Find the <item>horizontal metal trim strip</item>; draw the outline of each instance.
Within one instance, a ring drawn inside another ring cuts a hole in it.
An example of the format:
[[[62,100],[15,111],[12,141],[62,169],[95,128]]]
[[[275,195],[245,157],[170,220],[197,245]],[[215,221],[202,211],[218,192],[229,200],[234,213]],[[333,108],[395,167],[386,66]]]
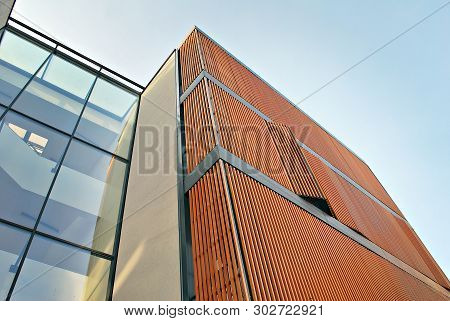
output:
[[[262,118],[267,121],[271,121],[271,119],[259,110],[245,100],[217,79],[206,71],[204,71],[205,75],[205,77],[211,81],[216,85],[218,86],[240,102],[257,114]]]
[[[6,225],[20,230],[25,231],[31,234],[31,233],[35,232],[35,234],[44,237],[48,238],[63,244],[69,245],[75,248],[89,252],[93,255],[102,258],[112,261],[114,259],[113,255],[102,252],[77,243],[72,242],[47,233],[42,232],[38,230],[24,226],[20,224],[0,218],[0,224]]]
[[[304,209],[310,212],[314,212],[316,216],[320,218],[323,221],[327,221],[330,216],[319,209],[296,194],[283,186],[235,155],[229,152],[221,146],[220,149],[220,158],[226,162],[267,187],[283,197]]]
[[[204,77],[205,77],[224,90],[247,107],[248,108],[267,121],[271,121],[271,119],[241,97],[213,76],[206,71],[204,69],[188,88],[185,93],[182,97],[186,98]],[[317,153],[305,144],[297,140],[301,147],[305,148],[315,156],[319,158],[324,164],[348,182],[367,196],[378,203],[384,208],[391,214],[398,218],[404,220],[409,226],[409,223],[406,219],[399,215],[389,207],[362,187],[341,171],[335,167],[324,158]]]
[[[220,149],[221,147],[217,145],[212,151],[208,153],[205,157],[189,174],[185,176],[184,183],[184,190],[186,194],[211,168],[220,158]]]
[[[208,154],[205,159],[205,163],[201,162],[194,170],[198,173],[193,174],[190,178],[189,186],[192,187],[204,175],[198,175],[203,171],[206,173],[208,169],[212,167],[211,161],[216,158],[217,153],[219,158],[265,186],[291,202],[302,208],[314,216],[332,227],[379,256],[385,259],[442,294],[450,298],[449,292],[443,287],[375,244],[366,238],[332,217],[269,177],[235,155],[220,146],[216,146],[213,151]],[[200,165],[201,169],[197,170]]]
[[[180,97],[180,103],[182,103],[190,94],[206,75],[206,71],[204,69],[194,80]]]
[[[335,167],[324,158],[318,154],[313,150],[303,143],[301,141],[297,140],[297,142],[301,148],[303,148],[318,158],[327,166],[337,174],[343,178],[349,183],[361,192],[374,201],[378,204],[380,205],[390,213],[400,219],[404,221],[409,225],[409,223],[406,219],[399,215],[389,207],[382,202],[371,194],[358,184],[348,177],[342,172],[337,168]]]

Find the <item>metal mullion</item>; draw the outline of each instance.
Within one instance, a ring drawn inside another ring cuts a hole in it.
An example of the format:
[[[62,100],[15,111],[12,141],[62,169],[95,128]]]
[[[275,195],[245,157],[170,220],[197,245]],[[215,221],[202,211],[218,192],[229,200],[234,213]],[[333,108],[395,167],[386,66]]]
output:
[[[55,51],[54,54],[76,65],[81,68],[85,69],[94,74],[98,74],[101,69],[107,70],[113,74],[108,68],[98,64],[90,61],[84,57],[74,52],[69,48],[59,43],[55,43],[55,47],[52,47],[34,38],[30,35],[10,25],[8,25],[5,29],[14,34],[31,42],[37,46],[49,51]],[[125,90],[129,91],[134,94],[139,95],[142,93],[113,78],[106,74],[101,73],[101,77],[104,78],[118,86],[122,87]],[[55,50],[60,47],[77,55],[100,68],[96,69],[69,55],[61,51]],[[117,74],[120,79],[124,77]],[[139,84],[138,88],[142,88]],[[52,41],[54,40],[48,39],[46,39]]]
[[[11,111],[35,122],[39,124],[57,132],[63,135],[71,137],[71,135],[64,131],[35,118],[15,109],[11,109]],[[73,139],[89,146],[97,149],[107,154],[120,160],[125,163],[131,162],[127,159],[113,153],[96,145],[76,136],[73,136]],[[0,117],[1,121],[2,117]],[[5,107],[4,105],[1,106]],[[5,110],[8,111],[10,110]]]
[[[99,69],[96,69],[91,66],[84,64],[81,61],[77,60],[73,57],[61,51],[56,50],[55,53],[55,55],[75,65],[80,68],[85,70],[95,75],[96,74],[98,73]],[[56,47],[59,48],[59,46]]]
[[[0,223],[23,230],[31,233],[33,230],[33,228],[30,228],[14,222],[6,220],[2,218],[0,218]]]
[[[118,81],[112,77],[104,73],[100,73],[101,78],[105,79],[109,82],[118,87],[120,87],[124,90],[129,92],[132,94],[140,96],[143,92],[139,92],[132,88],[127,86],[127,85],[122,83]],[[107,70],[106,67],[101,67],[100,71],[101,70]],[[82,65],[82,61],[77,63],[81,63]],[[73,58],[72,58],[73,60],[75,59]]]
[[[124,212],[130,172],[131,166],[131,161],[133,153],[135,143],[135,139],[138,123],[138,119],[140,110],[141,100],[141,95],[138,99],[138,104],[136,110],[136,115],[132,133],[132,139],[130,140],[130,144],[128,154],[128,160],[130,160],[126,162],[126,167],[124,181],[122,187],[122,194],[117,223],[116,224],[116,230],[112,255],[113,259],[111,264],[108,282],[107,294],[106,299],[108,300],[112,300],[116,270],[117,267],[118,253],[120,242]]]
[[[0,44],[1,46],[1,42],[3,38],[3,36],[4,34],[7,29],[7,24],[1,28],[0,31]]]
[[[6,110],[9,111],[10,111],[24,117],[30,120],[48,128],[57,132],[62,135],[70,137],[70,134],[48,124],[44,122],[26,114],[22,112],[11,108],[11,110]]]
[[[57,46],[61,47],[95,65],[99,66],[101,70],[105,70],[110,73],[131,84],[141,89],[145,89],[143,86],[114,71],[90,58],[89,58],[84,55],[54,39],[53,39],[41,32],[33,28],[14,18],[10,17],[9,20],[19,25],[41,37],[53,43]],[[20,33],[34,40],[36,43],[37,39],[33,39],[31,35],[17,29],[10,25],[7,26],[10,28],[16,30]],[[102,76],[108,76],[106,75],[102,74]],[[124,86],[128,87],[125,83]]]
[[[184,111],[180,98],[182,94],[181,73],[181,65],[179,59],[179,48],[175,50],[176,95],[177,98],[176,107],[177,147],[177,183],[178,205],[179,235],[180,263],[180,276],[181,300],[186,301],[195,298],[194,281],[190,276],[191,271],[193,275],[192,238],[190,227],[189,197],[184,189],[186,170],[186,154],[185,139],[184,116]]]
[[[36,229],[35,234],[63,243],[70,246],[78,248],[78,249],[90,252],[92,255],[105,259],[112,261],[114,258],[112,255],[102,252],[86,246],[75,243],[71,241],[65,240],[50,234],[48,234],[37,230]]]
[[[36,76],[37,74],[47,62],[54,53],[56,49],[56,46],[49,54],[47,57],[39,67],[22,88],[16,96],[12,101],[7,107],[0,117],[0,121],[2,119],[11,108],[16,101],[19,97],[25,90],[27,87],[33,80]],[[2,104],[2,106],[6,106]]]
[[[29,240],[23,255],[20,262],[7,296],[5,301],[9,301],[11,297],[24,263],[26,257],[29,251],[32,242],[45,208],[47,204],[60,170],[64,161],[66,155],[73,139],[74,135],[81,120],[81,117],[87,105],[90,95],[92,92],[98,78],[100,71],[99,71],[91,87],[87,98],[84,104],[81,112],[76,124],[68,141],[67,145],[59,162],[56,170],[45,199],[40,211]]]
[[[39,40],[34,38],[30,35],[8,24],[5,29],[14,34],[31,42],[37,46],[49,51],[52,51],[57,48],[60,47],[73,53],[91,63],[100,69],[96,69],[69,55],[63,52],[55,50],[54,54],[76,65],[85,69],[94,74],[97,74],[101,68],[115,74],[106,67],[92,62],[81,55],[74,52],[69,48],[59,43],[55,43],[55,47],[51,47],[50,45],[43,43]],[[142,93],[111,77],[106,74],[101,73],[102,78],[106,78],[107,80],[111,82],[134,94],[139,95]],[[47,40],[54,42],[55,41],[49,38]],[[124,77],[117,74],[120,79]],[[139,84],[138,88],[142,88]]]
[[[80,138],[76,136],[74,136],[73,139],[74,140],[81,142],[84,144],[88,145],[109,155],[122,161],[123,162],[128,164],[130,161],[131,160],[122,157],[96,145]],[[131,146],[133,141],[133,139],[130,143]]]
[[[5,109],[0,115],[0,121],[1,121],[8,111],[9,109],[9,107],[4,105],[0,103],[0,106],[4,108]]]
[[[44,49],[51,51],[56,48],[56,44],[54,43],[54,46],[52,46],[39,40],[39,39],[34,38],[30,35],[19,29],[13,26],[8,23],[5,28],[5,29],[19,37],[24,38],[28,41]],[[52,40],[48,39],[46,39],[52,42],[53,42]]]
[[[0,44],[3,37],[3,33],[6,29],[6,25],[1,28],[0,29]]]

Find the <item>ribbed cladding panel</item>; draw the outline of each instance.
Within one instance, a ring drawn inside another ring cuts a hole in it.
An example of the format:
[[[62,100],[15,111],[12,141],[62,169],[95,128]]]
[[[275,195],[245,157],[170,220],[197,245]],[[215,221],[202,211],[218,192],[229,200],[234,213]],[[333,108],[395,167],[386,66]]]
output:
[[[188,192],[189,197],[192,243],[195,290],[197,300],[248,300],[244,286],[243,275],[243,269],[238,256],[237,242],[234,236],[232,228],[233,224],[231,213],[227,201],[227,197],[223,183],[223,177],[217,162]]]
[[[296,137],[317,152],[328,161],[379,199],[393,210],[401,215],[400,211],[380,183],[367,166],[345,147],[322,129],[308,117],[252,73],[200,32],[198,32],[199,42],[205,61],[207,71],[274,121],[290,126]],[[307,136],[305,132],[307,127],[310,131]],[[352,171],[354,167],[356,172]]]
[[[230,67],[221,65],[217,67],[223,75],[223,77],[219,77],[212,70],[207,68],[213,75],[235,91],[274,120],[276,120],[276,114],[283,111],[283,105],[285,101],[281,96],[274,94],[273,90],[263,83],[248,71],[232,59],[231,60],[236,63]],[[389,197],[369,168],[344,147],[325,133],[325,135],[319,134],[315,136],[325,136],[335,145],[334,149],[339,152],[329,158],[334,157],[334,160],[330,162],[386,204],[395,210],[393,205],[389,203]],[[304,130],[297,131],[298,124],[307,125],[311,124],[311,120],[296,109],[290,110],[279,118],[285,118],[284,124],[291,125],[296,134],[296,137],[303,141]],[[215,54],[218,58],[223,60],[230,59],[228,55],[222,51]],[[275,116],[268,112],[263,110],[264,104],[269,107],[272,106]],[[369,180],[373,180],[374,184],[379,184],[379,192],[377,192],[375,187],[367,185]],[[240,92],[233,87],[233,81],[235,86],[240,86],[248,92],[247,96],[244,91]],[[255,78],[246,83],[242,78],[252,77]],[[276,98],[269,97],[268,99],[262,97],[267,94],[277,96]],[[352,206],[361,209],[366,210],[361,204]],[[360,226],[368,223],[361,220],[357,223]],[[354,170],[352,171],[344,170],[345,166]],[[210,53],[203,50],[206,58]],[[272,103],[277,99],[282,99],[276,103]],[[229,81],[223,80],[229,76]],[[359,178],[362,176],[368,176],[365,178]],[[199,38],[204,38],[201,34]],[[321,132],[317,129],[316,132]],[[260,102],[258,106],[258,99]],[[319,145],[321,143],[319,138]],[[333,147],[328,148],[333,149]]]
[[[362,183],[360,185],[381,201],[399,215],[403,217],[403,215],[400,210],[379,181],[367,165],[363,163],[352,153],[346,148],[334,140],[334,144],[344,160],[352,170],[356,178],[355,181],[358,180]]]
[[[396,205],[370,170],[367,165],[362,162],[352,153],[321,128],[313,123],[297,125],[297,122],[302,120],[295,116],[295,112],[281,116],[281,121],[290,126],[291,130],[295,133],[297,138],[308,146],[334,166],[340,170],[350,178],[372,194],[387,206],[397,213],[402,216],[402,214]]]
[[[322,193],[315,178],[314,177],[304,156],[292,133],[288,127],[284,125],[271,122],[267,122],[268,128],[277,149],[291,182],[294,192],[299,195],[323,199],[325,198]]]
[[[318,159],[307,151],[302,150],[316,177],[330,205],[338,220],[350,227],[358,231],[370,240],[385,250],[432,279],[438,282],[437,278],[411,241],[397,223],[401,220],[396,218],[377,203],[373,201],[327,167]]]
[[[404,232],[415,247],[433,274],[436,278],[438,283],[447,288],[450,289],[450,283],[448,279],[444,273],[431,255],[428,251],[425,246],[412,228],[403,221],[397,218],[396,220],[400,227]]]
[[[240,235],[242,250],[247,268],[252,297],[257,300],[411,300],[415,299],[438,300],[445,298],[421,282],[365,248],[272,191],[231,166],[225,165]]]
[[[375,297],[376,300],[447,300],[447,298],[432,289],[425,284],[399,268],[368,250],[358,245],[357,249],[358,253],[362,260],[365,267],[364,269],[368,275],[371,285],[374,289]]]
[[[390,263],[380,258],[344,235],[326,224],[320,223],[319,231],[321,232],[322,238],[328,245],[329,256],[333,258],[334,265],[340,273],[343,284],[348,284],[352,292],[353,300],[398,300],[405,299],[405,297],[397,294],[403,291],[399,285],[388,281],[392,278],[392,274],[386,275],[381,267],[376,265],[378,257],[386,265],[390,265]],[[373,258],[371,264],[367,264],[365,257]]]
[[[379,256],[361,246],[341,233],[327,225],[321,224],[320,230],[324,239],[330,243],[329,250],[330,255],[334,258],[337,268],[342,271],[342,282],[351,284],[356,300],[441,300],[446,299],[423,283]]]
[[[188,173],[192,171],[199,162],[204,159],[207,154],[215,147],[214,131],[210,114],[208,100],[206,92],[206,81],[204,78],[187,97],[184,101],[182,106],[184,115],[186,159],[187,165],[186,165]]]
[[[231,192],[236,215],[236,219],[239,229],[243,253],[246,263],[253,298],[257,300],[324,300],[343,299],[347,296],[345,290],[341,285],[339,279],[321,245],[321,240],[315,227],[311,216],[295,205],[291,203],[232,167],[227,166]]]
[[[180,47],[179,51],[179,55],[181,70],[181,77],[182,90],[185,91],[194,80],[198,76],[202,70],[202,68],[198,46],[197,39],[198,30],[193,30]]]
[[[352,203],[355,207],[355,210],[350,212],[354,221],[358,227],[359,231],[372,241],[390,253],[411,266],[425,275],[437,281],[428,266],[397,223],[396,218],[378,204],[374,202],[340,177],[337,178],[340,180],[340,185],[350,197]],[[329,175],[335,175],[333,172]]]
[[[293,111],[293,107],[287,101],[277,94],[268,86],[225,52],[200,32],[199,37],[202,52],[205,59],[206,70],[231,89],[269,117],[274,120],[278,113]],[[303,116],[301,124],[311,123],[311,121],[307,116],[300,113]]]
[[[223,147],[287,188],[292,190],[291,184],[276,147],[271,137],[267,126],[264,120],[233,97],[212,82],[208,82],[210,87],[214,110],[219,130],[220,142]]]

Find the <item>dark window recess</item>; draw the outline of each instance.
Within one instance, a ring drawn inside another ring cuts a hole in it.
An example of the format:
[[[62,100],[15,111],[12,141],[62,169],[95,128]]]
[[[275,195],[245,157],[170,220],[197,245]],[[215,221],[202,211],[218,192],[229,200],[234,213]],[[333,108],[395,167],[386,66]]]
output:
[[[332,212],[326,200],[325,199],[312,197],[299,195],[301,197],[305,200],[312,204],[327,214],[333,217],[335,217]]]

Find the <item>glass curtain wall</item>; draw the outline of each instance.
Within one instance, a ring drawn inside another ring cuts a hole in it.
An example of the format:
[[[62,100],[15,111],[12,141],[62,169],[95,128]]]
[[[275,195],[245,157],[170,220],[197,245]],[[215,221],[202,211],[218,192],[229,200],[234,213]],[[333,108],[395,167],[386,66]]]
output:
[[[110,272],[115,260],[116,231],[121,214],[129,162],[130,150],[134,133],[139,96],[124,86],[105,78],[101,73],[46,47],[10,28],[4,32],[0,45],[0,273],[0,300],[104,300],[108,298]]]

